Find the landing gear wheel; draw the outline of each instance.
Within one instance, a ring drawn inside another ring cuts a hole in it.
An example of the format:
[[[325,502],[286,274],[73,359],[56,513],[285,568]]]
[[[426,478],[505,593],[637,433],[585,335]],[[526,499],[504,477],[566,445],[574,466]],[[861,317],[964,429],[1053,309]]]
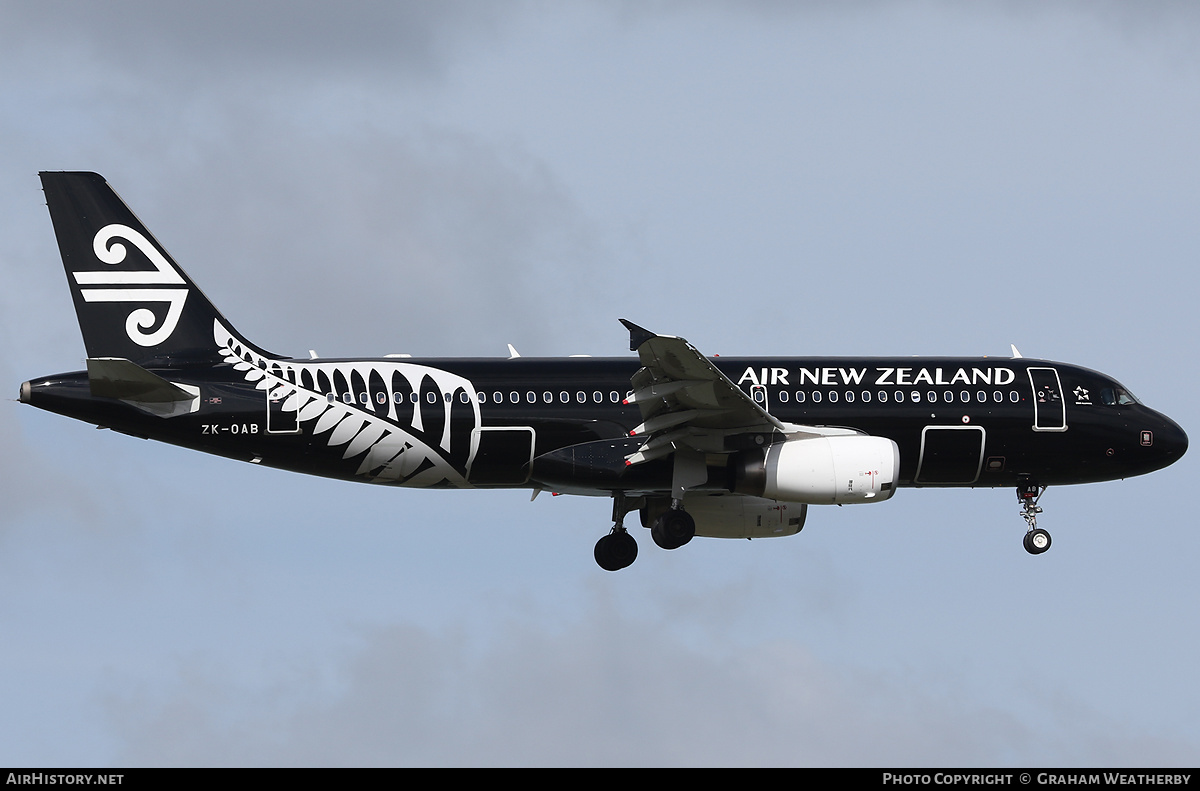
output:
[[[618,529],[598,540],[595,546],[594,555],[596,561],[600,567],[607,571],[617,571],[627,567],[633,563],[637,556],[638,550],[636,540],[623,529]]]
[[[693,518],[686,512],[680,509],[671,509],[662,514],[655,522],[651,530],[652,538],[659,547],[670,550],[678,548],[689,542],[695,536],[695,523]]]
[[[1035,528],[1027,533],[1023,541],[1024,546],[1027,552],[1034,555],[1043,553],[1049,549],[1051,545],[1051,536],[1046,530],[1039,528]]]

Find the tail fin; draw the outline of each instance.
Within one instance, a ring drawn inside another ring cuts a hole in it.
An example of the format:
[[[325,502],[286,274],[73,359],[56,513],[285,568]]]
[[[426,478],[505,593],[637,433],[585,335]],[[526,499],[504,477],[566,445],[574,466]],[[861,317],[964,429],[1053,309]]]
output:
[[[100,175],[87,172],[41,172],[40,176],[89,358],[117,358],[164,365],[222,359],[221,339],[230,335],[266,357],[279,358],[247,342],[227,322]]]

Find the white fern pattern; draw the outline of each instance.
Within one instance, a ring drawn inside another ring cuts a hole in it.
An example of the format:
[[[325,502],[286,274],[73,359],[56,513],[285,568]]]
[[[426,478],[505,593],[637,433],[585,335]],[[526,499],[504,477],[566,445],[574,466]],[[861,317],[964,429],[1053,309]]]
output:
[[[467,475],[477,447],[474,429],[480,425],[480,408],[473,382],[461,376],[431,367],[408,363],[376,361],[333,362],[266,359],[239,341],[218,321],[214,321],[214,339],[225,360],[287,413],[295,412],[298,426],[315,440],[323,436],[328,448],[344,447],[342,458],[348,462],[359,461],[355,474],[374,482],[416,487],[445,486],[468,487]],[[352,404],[342,400],[344,393],[351,394]]]

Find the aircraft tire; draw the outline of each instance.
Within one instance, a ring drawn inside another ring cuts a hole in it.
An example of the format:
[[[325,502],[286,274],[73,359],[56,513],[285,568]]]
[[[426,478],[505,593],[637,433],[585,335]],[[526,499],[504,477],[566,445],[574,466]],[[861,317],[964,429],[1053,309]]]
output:
[[[1051,544],[1051,538],[1048,532],[1040,528],[1036,528],[1026,534],[1023,542],[1027,552],[1034,555],[1042,554],[1050,548]]]
[[[695,523],[691,515],[682,510],[673,509],[666,512],[656,520],[652,528],[652,538],[659,547],[669,550],[676,549],[688,543],[695,536]]]
[[[626,532],[622,531],[604,536],[597,541],[594,552],[595,560],[600,567],[607,571],[617,571],[627,567],[633,563],[637,556],[637,544],[635,539]]]

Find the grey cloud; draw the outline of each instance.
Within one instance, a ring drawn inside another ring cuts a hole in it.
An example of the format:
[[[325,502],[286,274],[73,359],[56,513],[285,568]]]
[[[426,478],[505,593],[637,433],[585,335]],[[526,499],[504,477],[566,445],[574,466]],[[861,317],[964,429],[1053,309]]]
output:
[[[179,5],[140,0],[98,4],[51,0],[41,3],[4,2],[5,33],[0,33],[0,39],[11,52],[32,39],[54,43],[42,56],[68,54],[148,79],[182,80],[187,84],[219,77],[227,81],[254,69],[284,69],[310,78],[348,68],[357,69],[400,68],[419,76],[435,74],[445,66],[446,48],[460,35],[488,34],[507,12],[491,2],[361,2],[337,4],[283,0],[249,3],[221,0],[198,5]]]
[[[302,356],[310,345],[325,355],[388,353],[501,355],[505,343],[544,337],[554,322],[565,319],[566,300],[558,300],[560,285],[589,258],[586,226],[560,185],[531,158],[516,150],[505,153],[462,134],[416,130],[409,134],[358,133],[346,145],[330,147],[327,140],[295,134],[284,145],[246,125],[195,151],[198,165],[158,172],[138,190],[123,189],[116,173],[108,177],[136,209],[164,243],[235,325],[267,347]],[[512,334],[500,341],[486,338],[500,331]]]
[[[281,683],[246,700],[219,667],[201,671],[189,664],[176,686],[161,696],[110,696],[109,713],[117,719],[123,748],[118,761],[132,764],[292,765],[854,765],[866,760],[876,765],[1006,765],[1066,759],[1080,764],[1137,762],[1147,754],[1162,763],[1187,762],[1187,743],[1131,732],[1091,710],[1050,726],[974,700],[951,680],[934,683],[918,670],[869,671],[820,659],[803,645],[787,640],[753,643],[738,650],[685,640],[671,623],[633,619],[594,599],[585,613],[566,629],[502,620],[494,638],[481,650],[453,629],[436,632],[400,623],[364,632],[361,649],[340,659],[336,682],[311,683],[321,675],[312,668],[276,674]]]

